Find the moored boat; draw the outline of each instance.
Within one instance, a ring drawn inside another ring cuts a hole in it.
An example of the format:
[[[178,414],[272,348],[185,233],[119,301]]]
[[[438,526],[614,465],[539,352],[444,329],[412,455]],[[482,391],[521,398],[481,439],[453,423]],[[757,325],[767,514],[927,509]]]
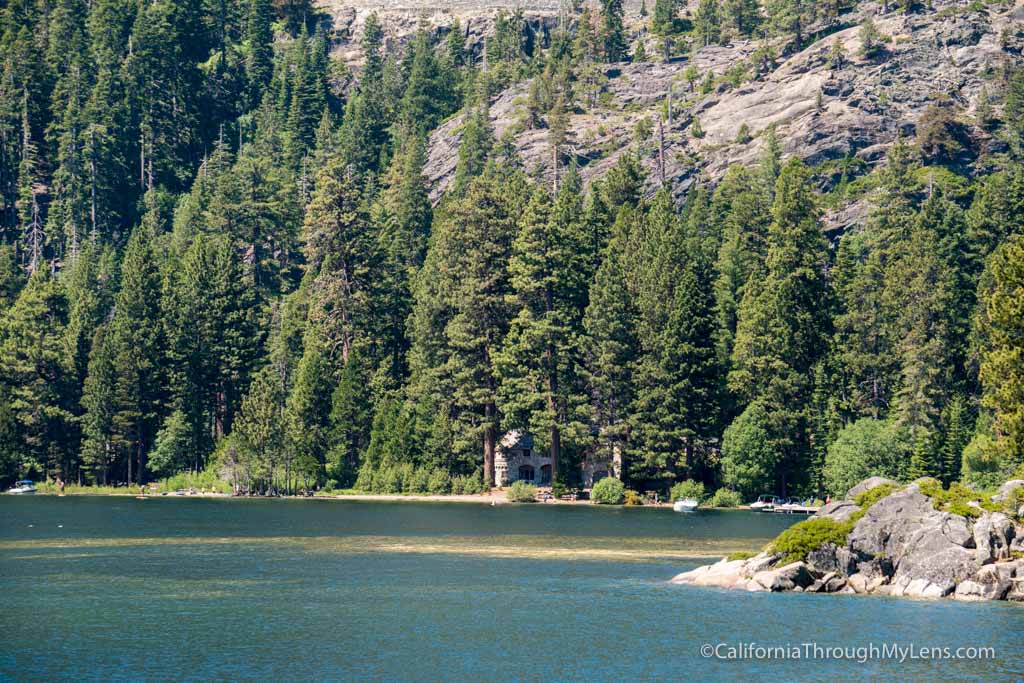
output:
[[[674,502],[673,509],[676,512],[693,512],[699,507],[699,501],[691,498],[683,498]]]
[[[17,495],[35,494],[37,491],[33,481],[29,480],[20,480],[20,481],[15,482],[15,486],[8,490],[7,493]]]
[[[750,504],[749,508],[754,511],[773,511],[775,507],[783,502],[782,499],[777,496],[769,494],[761,494],[755,502]]]

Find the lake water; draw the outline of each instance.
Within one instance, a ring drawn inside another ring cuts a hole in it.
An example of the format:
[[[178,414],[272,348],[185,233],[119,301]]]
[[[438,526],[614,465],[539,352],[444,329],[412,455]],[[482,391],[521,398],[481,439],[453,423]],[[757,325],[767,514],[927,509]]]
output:
[[[910,601],[874,597],[747,593],[668,585],[667,579],[702,562],[695,555],[758,547],[795,519],[747,512],[705,512],[683,516],[667,510],[576,507],[334,501],[6,497],[0,499],[0,680],[242,680],[449,681],[806,680],[1013,681],[1024,679],[1024,605]],[[895,643],[920,647],[993,647],[996,657],[982,660],[778,660],[724,660],[701,657],[701,644],[736,646],[753,641],[762,646],[848,648]]]

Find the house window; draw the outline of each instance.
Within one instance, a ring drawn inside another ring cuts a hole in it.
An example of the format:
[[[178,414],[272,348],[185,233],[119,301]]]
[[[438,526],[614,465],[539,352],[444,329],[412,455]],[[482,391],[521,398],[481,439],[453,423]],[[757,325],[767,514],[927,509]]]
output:
[[[550,485],[552,480],[552,465],[543,465],[540,469],[540,485]]]
[[[518,474],[518,479],[525,481],[534,481],[534,470],[533,466],[529,465],[523,465],[519,467]]]

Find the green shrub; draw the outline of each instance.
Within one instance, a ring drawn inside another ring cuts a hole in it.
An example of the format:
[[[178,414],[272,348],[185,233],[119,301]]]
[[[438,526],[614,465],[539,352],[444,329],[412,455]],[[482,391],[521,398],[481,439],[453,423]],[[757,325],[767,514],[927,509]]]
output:
[[[745,560],[755,556],[756,553],[748,551],[737,551],[739,552],[730,553],[726,558],[727,561]]]
[[[508,488],[507,495],[509,501],[514,502],[534,502],[536,498],[536,494],[537,490],[535,486],[522,481],[516,481]]]
[[[412,493],[422,494],[428,492],[431,474],[426,468],[417,468],[413,473],[411,478],[407,486],[407,490]]]
[[[949,489],[943,489],[941,484],[937,479],[927,478],[917,482],[922,493],[931,499],[934,509],[965,517],[974,518],[980,517],[984,511],[996,512],[1001,511],[1002,506],[992,501],[990,492],[982,492],[976,491],[961,483],[957,482],[950,485]],[[980,508],[970,504],[976,502]]]
[[[840,522],[827,518],[812,518],[794,525],[780,534],[770,545],[770,552],[782,554],[781,565],[799,561],[805,561],[809,553],[829,543],[841,546],[845,544],[848,535],[854,526],[850,519],[845,522]]]
[[[630,489],[625,491],[624,498],[624,504],[630,506],[640,506],[644,504],[644,500],[641,494],[634,490]]]
[[[429,475],[427,486],[427,491],[433,495],[448,495],[451,491],[451,479],[447,471],[440,469],[434,469]]]
[[[215,466],[211,465],[201,472],[197,473],[189,472],[182,472],[166,479],[160,484],[160,489],[164,491],[172,491],[192,488],[223,493],[228,493],[232,491],[231,483],[220,479]]]
[[[742,505],[743,501],[742,497],[740,493],[726,488],[719,488],[710,499],[710,504],[712,507],[725,508],[733,508]]]
[[[398,492],[409,492],[414,479],[416,469],[412,463],[405,462],[395,466],[395,473],[398,480]]]
[[[612,477],[607,477],[599,481],[592,487],[590,498],[594,503],[603,504],[619,504],[623,501],[625,488],[621,481]]]
[[[482,473],[478,470],[473,474],[462,477],[462,494],[473,495],[487,493],[488,491],[483,482]]]
[[[899,490],[902,488],[894,484],[887,483],[875,487],[856,496],[853,502],[857,505],[865,510],[869,508],[880,500]]]
[[[671,487],[670,494],[670,502],[674,502],[686,498],[691,498],[701,502],[706,498],[705,488],[703,483],[692,480],[687,480],[678,483]]]
[[[1007,495],[1003,505],[1005,512],[1012,517],[1017,517],[1019,511],[1024,504],[1024,486],[1020,486],[1010,490]]]
[[[398,470],[392,466],[388,466],[377,471],[373,478],[373,492],[381,494],[396,494],[402,492],[402,479]]]

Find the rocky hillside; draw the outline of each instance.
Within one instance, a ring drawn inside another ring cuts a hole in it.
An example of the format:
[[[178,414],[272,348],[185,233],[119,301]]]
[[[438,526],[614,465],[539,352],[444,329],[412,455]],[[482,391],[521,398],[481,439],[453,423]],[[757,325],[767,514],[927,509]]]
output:
[[[677,197],[696,181],[715,183],[731,163],[756,160],[764,141],[764,131],[774,124],[785,154],[797,154],[813,163],[852,156],[872,165],[899,134],[912,137],[922,114],[938,93],[950,97],[961,120],[970,124],[986,72],[1009,61],[1019,62],[1024,41],[1024,3],[970,3],[960,0],[936,0],[930,9],[917,13],[883,12],[880,5],[866,2],[834,24],[811,27],[818,38],[796,53],[783,39],[772,45],[779,57],[766,69],[758,69],[751,59],[759,45],[750,41],[704,48],[687,58],[605,66],[603,92],[592,107],[579,106],[571,113],[570,146],[586,181],[604,174],[636,141],[653,190],[661,183],[658,122],[665,116],[671,91],[674,115],[664,128],[664,177]],[[364,18],[373,10],[380,12],[390,38],[404,41],[422,18],[444,31],[457,16],[474,45],[488,32],[495,9],[511,3],[494,0],[448,3],[442,11],[422,0],[331,2],[325,7],[334,14],[337,30],[351,38],[339,48],[349,61],[358,61],[358,39]],[[527,167],[550,175],[551,156],[545,129],[525,130],[521,124],[529,83],[520,83],[491,101],[491,118],[498,137],[510,129]],[[443,192],[454,174],[463,121],[458,115],[432,134],[427,171],[435,201]],[[523,3],[530,29],[542,34],[557,22],[557,1],[537,0]],[[861,56],[860,26],[870,15],[881,34],[882,48],[872,57]],[[647,41],[647,55],[658,54],[654,40],[637,29],[639,17],[634,7],[631,15],[635,39]],[[991,144],[982,133],[972,127],[968,157]],[[704,92],[684,74],[693,65],[702,80],[712,73],[711,92]],[[828,57],[837,38],[846,54],[838,67]],[[696,116],[705,135],[695,138],[691,125]],[[833,224],[854,219],[835,214]]]
[[[1008,481],[994,497],[974,496],[962,488],[943,491],[935,480],[923,480],[902,488],[887,479],[872,478],[851,489],[844,500],[829,504],[809,520],[783,533],[764,551],[749,559],[726,560],[675,576],[673,583],[762,591],[843,592],[926,598],[952,597],[962,600],[999,600],[1024,601],[1024,528],[1020,521],[1024,511],[1024,480]]]

